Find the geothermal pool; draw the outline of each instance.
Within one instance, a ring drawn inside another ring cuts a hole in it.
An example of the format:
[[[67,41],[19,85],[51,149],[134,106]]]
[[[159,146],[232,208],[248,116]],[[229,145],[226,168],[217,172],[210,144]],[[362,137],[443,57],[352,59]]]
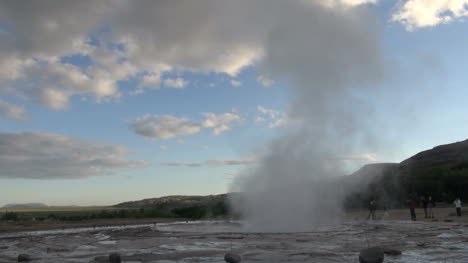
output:
[[[433,222],[393,221],[350,221],[339,224],[317,226],[305,232],[262,233],[247,231],[242,222],[206,221],[198,221],[115,227],[89,228],[45,231],[26,232],[0,235],[0,262],[16,262],[18,254],[29,254],[34,262],[52,263],[57,262],[106,262],[109,253],[116,252],[121,254],[124,262],[158,262],[162,263],[183,262],[224,262],[224,254],[231,251],[242,256],[242,262],[358,262],[358,255],[360,250],[369,246],[378,246],[402,251],[402,255],[385,255],[385,262],[403,263],[444,262],[449,263],[468,262],[468,226],[461,224]]]

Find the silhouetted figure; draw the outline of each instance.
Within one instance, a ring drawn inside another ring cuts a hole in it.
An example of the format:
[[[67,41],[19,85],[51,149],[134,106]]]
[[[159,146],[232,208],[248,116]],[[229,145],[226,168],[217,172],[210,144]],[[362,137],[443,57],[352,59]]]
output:
[[[408,199],[410,200],[407,200],[411,215],[411,220],[416,221],[415,207],[415,203],[412,199]]]
[[[371,219],[374,220],[376,219],[375,214],[375,213],[377,206],[375,200],[372,199],[369,203],[368,207],[369,213],[367,219],[367,220]]]
[[[421,207],[423,208],[425,216],[425,218],[428,218],[427,209],[427,202],[424,196],[421,196]]]
[[[427,201],[428,215],[429,218],[434,218],[433,210],[431,210],[435,207],[435,203],[433,199],[432,200],[432,196],[429,196]]]
[[[387,211],[387,206],[385,205],[383,206],[384,214],[383,218],[385,218],[389,216],[388,209]]]
[[[461,202],[460,198],[457,198],[454,202],[456,209],[457,216],[461,216]]]

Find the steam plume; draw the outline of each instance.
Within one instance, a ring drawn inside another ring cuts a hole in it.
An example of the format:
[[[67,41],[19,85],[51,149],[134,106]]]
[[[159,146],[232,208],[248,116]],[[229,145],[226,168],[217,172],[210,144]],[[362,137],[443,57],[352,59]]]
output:
[[[308,1],[308,8],[293,8],[286,6],[277,5],[288,19],[277,21],[269,34],[264,59],[261,65],[262,75],[273,76],[290,87],[293,99],[287,117],[292,123],[282,135],[274,139],[267,145],[257,166],[235,181],[232,190],[242,192],[240,199],[233,202],[234,208],[243,214],[255,230],[287,231],[304,230],[314,224],[337,217],[340,211],[343,192],[332,182],[336,176],[343,175],[345,168],[344,162],[339,160],[338,156],[366,152],[373,143],[372,135],[366,131],[369,112],[364,99],[371,86],[378,81],[382,70],[381,64],[379,36],[375,17],[364,7],[324,7],[316,1]]]

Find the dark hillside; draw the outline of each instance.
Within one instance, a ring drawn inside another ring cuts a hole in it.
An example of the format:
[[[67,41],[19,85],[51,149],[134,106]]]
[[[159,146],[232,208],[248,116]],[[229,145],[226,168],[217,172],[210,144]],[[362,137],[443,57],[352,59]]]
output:
[[[374,198],[390,206],[405,206],[405,201],[409,198],[418,199],[422,196],[426,196],[431,195],[437,202],[446,202],[450,203],[458,196],[465,200],[468,200],[468,160],[468,140],[439,146],[423,151],[405,160],[398,164],[376,164],[366,165],[356,172],[346,178],[347,184],[351,186],[352,192],[349,198],[348,207],[353,207],[365,205],[370,198]]]

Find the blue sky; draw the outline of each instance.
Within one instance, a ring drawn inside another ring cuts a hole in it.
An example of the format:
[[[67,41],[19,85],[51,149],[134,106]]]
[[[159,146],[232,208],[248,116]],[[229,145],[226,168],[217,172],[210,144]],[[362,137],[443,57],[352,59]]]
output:
[[[353,67],[380,74],[375,81],[365,82],[352,78],[349,84],[353,89],[350,94],[340,95],[347,82],[336,89],[337,101],[358,97],[362,106],[349,108],[350,116],[365,120],[366,126],[354,127],[348,141],[370,133],[378,142],[363,148],[351,148],[335,157],[344,160],[343,173],[350,173],[364,164],[374,162],[399,162],[418,152],[438,145],[468,139],[468,110],[465,102],[468,95],[466,72],[468,65],[466,7],[468,1],[459,6],[452,0],[363,1],[341,0],[308,1],[240,3],[204,1],[197,3],[166,3],[162,6],[155,1],[128,2],[108,0],[100,3],[88,2],[4,2],[0,4],[0,126],[0,206],[9,203],[42,202],[51,205],[109,205],[130,200],[178,194],[215,194],[229,191],[232,179],[258,164],[263,147],[271,140],[301,126],[304,120],[293,111],[303,88],[295,88],[303,79],[308,79],[307,88],[315,89],[321,82],[300,75],[307,71],[284,67],[295,63],[275,59],[284,54],[303,54],[308,71],[329,63],[323,53],[345,52],[344,62],[353,62]],[[356,39],[350,30],[366,35],[362,43],[378,50],[361,61],[345,51],[354,52],[356,47],[347,45],[347,41]],[[327,32],[344,32],[330,38],[339,43],[326,46],[315,45],[317,39],[330,37]],[[277,39],[283,30],[297,31],[298,39]],[[380,70],[372,71],[374,62],[382,66]],[[263,5],[268,5],[269,14],[262,13]],[[331,13],[333,18],[322,18],[322,13]],[[244,15],[235,11],[250,10]],[[340,25],[347,20],[351,25]],[[291,46],[299,50],[287,50]]]

